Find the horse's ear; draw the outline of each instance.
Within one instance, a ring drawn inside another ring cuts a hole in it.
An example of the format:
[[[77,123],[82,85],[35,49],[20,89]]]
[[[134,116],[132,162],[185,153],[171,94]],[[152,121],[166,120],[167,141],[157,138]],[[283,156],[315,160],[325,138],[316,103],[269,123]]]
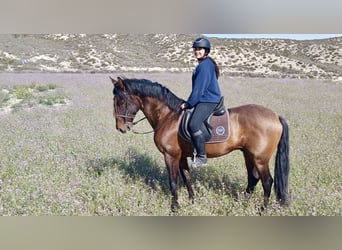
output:
[[[120,88],[124,91],[126,90],[123,80],[119,77],[117,77],[117,83],[118,83]]]
[[[117,77],[117,80],[113,79],[110,75],[109,77],[111,80],[114,86],[114,88],[117,83],[119,87],[120,87],[124,92],[125,90],[126,89],[122,79],[119,77]]]
[[[115,87],[115,84],[118,82],[110,76],[109,77],[113,84]]]

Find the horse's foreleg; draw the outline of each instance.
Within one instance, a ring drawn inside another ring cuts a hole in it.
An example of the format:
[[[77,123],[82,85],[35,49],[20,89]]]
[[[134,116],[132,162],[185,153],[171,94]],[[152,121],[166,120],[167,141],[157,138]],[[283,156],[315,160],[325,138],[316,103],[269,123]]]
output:
[[[171,210],[174,212],[176,212],[177,211],[179,207],[178,198],[178,190],[179,168],[179,164],[178,160],[167,154],[165,154],[165,159],[166,167],[168,172],[170,188],[172,196],[171,206]]]
[[[185,184],[187,188],[188,193],[190,201],[193,203],[194,203],[194,192],[192,186],[191,178],[190,176],[190,172],[188,164],[187,159],[186,157],[182,157],[180,160],[180,171],[183,181]]]

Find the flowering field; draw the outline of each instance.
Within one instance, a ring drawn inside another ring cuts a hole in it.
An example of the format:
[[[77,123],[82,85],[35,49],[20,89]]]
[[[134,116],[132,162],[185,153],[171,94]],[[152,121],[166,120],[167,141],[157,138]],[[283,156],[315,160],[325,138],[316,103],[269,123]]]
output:
[[[108,74],[48,73],[0,73],[0,181],[0,215],[170,215],[170,193],[162,155],[156,149],[152,135],[121,134],[115,130],[115,122],[112,115],[112,86]],[[264,212],[260,208],[262,201],[262,188],[260,182],[253,196],[246,198],[241,195],[247,184],[247,175],[242,154],[237,151],[223,157],[209,160],[209,165],[204,168],[191,170],[196,196],[195,204],[189,203],[185,186],[181,186],[179,195],[180,209],[177,215],[341,215],[342,185],[341,167],[342,163],[342,87],[341,83],[310,80],[246,78],[234,78],[222,76],[220,83],[228,107],[251,103],[261,104],[274,110],[288,121],[290,128],[290,173],[289,186],[292,202],[289,207],[282,208],[277,205],[272,191],[270,207]],[[180,97],[186,98],[191,88],[191,75],[187,73],[125,73],[127,77],[145,78],[162,83]],[[17,101],[11,104],[10,94],[21,88],[26,95],[16,96]],[[139,123],[135,129],[143,132],[151,129],[147,123]],[[110,74],[114,77],[121,74]],[[48,103],[43,101],[53,99]]]

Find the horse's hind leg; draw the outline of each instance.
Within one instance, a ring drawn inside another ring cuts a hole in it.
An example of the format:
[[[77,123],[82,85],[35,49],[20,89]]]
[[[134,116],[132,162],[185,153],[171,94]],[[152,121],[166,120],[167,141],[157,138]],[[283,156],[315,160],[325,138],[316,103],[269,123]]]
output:
[[[248,185],[246,191],[246,193],[250,193],[254,191],[256,185],[259,179],[261,179],[262,184],[264,192],[264,206],[267,206],[270,195],[273,182],[273,179],[270,173],[269,168],[269,160],[265,160],[258,159],[250,153],[244,152],[245,160],[248,173]]]
[[[189,198],[193,204],[194,201],[194,192],[192,186],[191,178],[190,176],[190,172],[188,164],[187,159],[186,157],[182,157],[180,160],[180,171],[184,184],[186,185],[189,196]]]
[[[245,163],[246,165],[248,177],[248,184],[245,193],[248,194],[252,193],[254,190],[259,180],[259,176],[257,172],[255,164],[252,158],[252,155],[246,152],[244,152]]]
[[[273,183],[273,179],[269,171],[269,167],[268,164],[266,164],[261,166],[259,171],[260,173],[260,177],[262,182],[264,193],[264,206],[266,207],[268,204],[269,199],[271,192],[272,185]]]
[[[269,199],[271,192],[272,185],[273,183],[273,179],[271,175],[269,169],[269,165],[267,160],[267,164],[266,162],[262,163],[257,163],[256,167],[261,180],[264,192],[264,206],[267,207]]]

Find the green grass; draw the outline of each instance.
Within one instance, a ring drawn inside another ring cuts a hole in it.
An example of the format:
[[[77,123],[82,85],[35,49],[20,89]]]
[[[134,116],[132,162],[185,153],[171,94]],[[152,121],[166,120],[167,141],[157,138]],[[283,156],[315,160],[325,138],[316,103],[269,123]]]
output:
[[[65,97],[66,96],[60,95],[52,95],[54,96],[40,97],[39,98],[39,104],[47,105],[48,106],[52,106],[56,104],[66,104]]]
[[[138,135],[132,133],[122,134],[116,131],[112,111],[112,87],[107,74],[48,74],[39,82],[44,86],[50,83],[57,85],[54,91],[33,91],[34,95],[38,93],[45,95],[61,91],[72,100],[72,104],[60,109],[49,108],[35,104],[34,109],[19,108],[16,112],[0,114],[0,140],[2,144],[0,151],[0,215],[172,215],[170,208],[171,198],[168,183],[168,177],[162,155],[155,146],[152,134]],[[290,127],[290,168],[289,189],[292,200],[290,207],[281,207],[276,203],[273,190],[268,210],[262,210],[262,186],[258,184],[255,193],[248,197],[241,195],[247,184],[247,175],[242,154],[237,151],[220,158],[210,159],[207,167],[199,169],[192,169],[191,173],[195,194],[195,203],[191,204],[185,187],[180,180],[179,201],[181,207],[175,215],[203,216],[222,215],[256,216],[301,215],[341,215],[341,172],[342,90],[342,85],[334,83],[307,80],[230,78],[223,76],[220,81],[226,104],[230,107],[250,103],[257,103],[271,108],[287,119]],[[186,74],[141,74],[133,73],[133,77],[142,77],[159,82],[167,86],[180,97],[186,98],[191,88],[190,76]],[[16,89],[20,85],[15,79],[11,82],[0,78],[0,88]],[[147,131],[151,129],[147,122],[138,124],[135,129],[139,131]],[[28,77],[26,86],[33,82]],[[270,168],[273,176],[273,158]]]
[[[15,85],[11,87],[2,87],[0,94],[0,107],[4,107],[8,106],[13,111],[17,111],[23,108],[31,108],[35,106],[40,105],[52,106],[58,104],[66,104],[68,98],[62,90],[57,90],[57,85],[49,83],[47,84],[38,84],[33,82],[30,84],[21,84]],[[12,100],[14,100],[14,104],[9,103]]]
[[[0,107],[2,107],[4,105],[9,101],[10,97],[8,90],[0,88]]]

